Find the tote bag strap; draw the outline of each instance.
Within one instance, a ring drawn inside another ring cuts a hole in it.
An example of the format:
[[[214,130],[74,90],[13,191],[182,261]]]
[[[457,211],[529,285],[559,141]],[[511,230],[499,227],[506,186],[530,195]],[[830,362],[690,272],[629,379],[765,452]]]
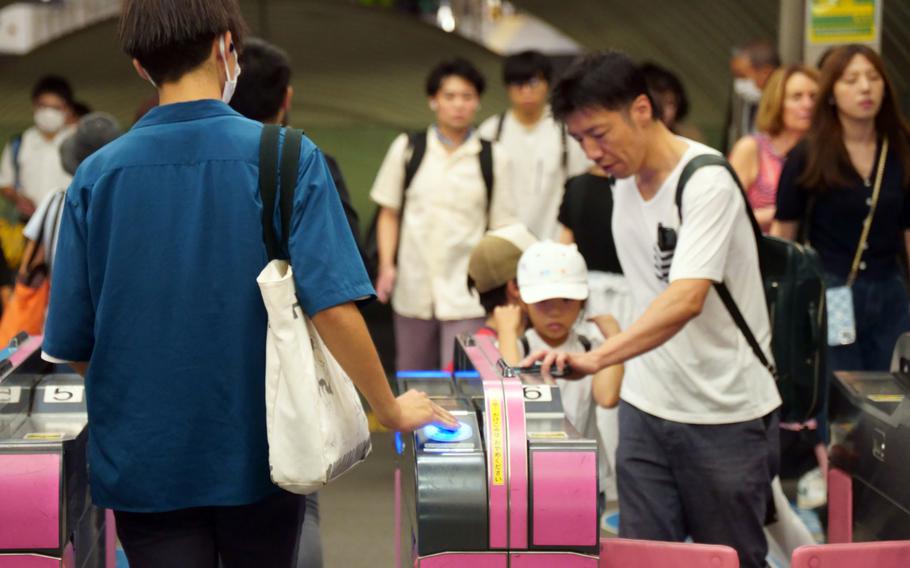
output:
[[[302,131],[294,129],[286,128],[283,143],[280,136],[282,128],[276,125],[264,125],[260,141],[259,191],[263,206],[262,217],[263,237],[269,260],[287,258],[295,190],[297,182],[300,150],[302,145]],[[274,216],[276,201],[279,201],[282,234],[280,243],[275,229]]]

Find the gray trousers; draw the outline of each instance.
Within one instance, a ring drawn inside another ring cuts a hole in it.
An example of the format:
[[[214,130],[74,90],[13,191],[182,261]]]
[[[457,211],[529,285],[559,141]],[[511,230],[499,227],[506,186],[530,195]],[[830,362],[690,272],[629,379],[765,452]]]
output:
[[[453,360],[455,336],[464,333],[474,333],[483,326],[485,319],[479,318],[456,320],[441,320],[433,319],[427,320],[407,317],[394,313],[394,325],[396,345],[396,371],[415,370],[434,370],[446,368]]]
[[[771,483],[779,468],[779,440],[777,412],[764,418],[738,423],[718,425],[696,425],[667,421],[644,412],[621,400],[619,410],[619,442],[616,461],[620,514],[620,537],[682,542],[690,535],[695,542],[727,545],[737,549],[743,568],[764,568],[768,547],[763,528],[771,492]]]
[[[323,568],[323,556],[320,529],[320,519],[318,499],[318,492],[300,497],[300,507],[303,521],[300,525],[298,540],[296,568]]]

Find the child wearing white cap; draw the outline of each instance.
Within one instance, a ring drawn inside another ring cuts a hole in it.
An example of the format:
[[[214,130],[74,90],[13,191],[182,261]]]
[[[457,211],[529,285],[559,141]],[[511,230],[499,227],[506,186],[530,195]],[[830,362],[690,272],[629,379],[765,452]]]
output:
[[[527,306],[531,328],[526,331],[522,345],[526,347],[524,355],[542,349],[552,349],[574,352],[589,350],[592,346],[590,341],[578,334],[575,328],[588,296],[587,267],[575,244],[567,245],[545,241],[531,245],[523,254],[518,264],[517,279],[521,299]],[[557,380],[568,420],[583,435],[598,439],[594,408],[596,404],[607,407],[617,406],[623,373],[623,365],[616,365],[579,380]],[[611,315],[596,316],[593,321],[603,337],[592,338],[598,345],[604,339],[620,332],[619,325]]]

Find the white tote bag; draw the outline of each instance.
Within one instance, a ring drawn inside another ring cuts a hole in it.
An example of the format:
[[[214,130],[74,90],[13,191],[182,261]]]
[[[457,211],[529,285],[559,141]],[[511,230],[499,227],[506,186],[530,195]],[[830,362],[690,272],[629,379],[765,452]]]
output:
[[[372,449],[367,419],[355,387],[325,345],[312,322],[303,312],[297,299],[292,268],[286,260],[272,259],[256,278],[268,315],[268,327],[266,347],[266,414],[271,480],[280,487],[296,494],[307,494],[318,490],[365,459]]]

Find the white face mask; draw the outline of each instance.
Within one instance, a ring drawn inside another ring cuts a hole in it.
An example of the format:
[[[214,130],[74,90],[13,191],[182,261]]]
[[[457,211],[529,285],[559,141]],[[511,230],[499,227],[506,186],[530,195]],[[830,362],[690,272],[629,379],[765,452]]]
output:
[[[762,92],[753,79],[747,78],[738,78],[734,80],[734,90],[736,94],[745,100],[750,103],[758,103],[762,97]]]
[[[219,47],[222,58],[223,58],[226,76],[226,80],[222,94],[222,101],[228,105],[236,89],[238,79],[241,72],[239,61],[235,51],[234,75],[232,79],[228,67],[228,60],[225,48],[224,36],[220,40]]]
[[[60,131],[65,125],[66,116],[64,112],[57,109],[46,107],[42,107],[34,112],[34,122],[38,129],[44,133],[50,134],[54,134]]]

